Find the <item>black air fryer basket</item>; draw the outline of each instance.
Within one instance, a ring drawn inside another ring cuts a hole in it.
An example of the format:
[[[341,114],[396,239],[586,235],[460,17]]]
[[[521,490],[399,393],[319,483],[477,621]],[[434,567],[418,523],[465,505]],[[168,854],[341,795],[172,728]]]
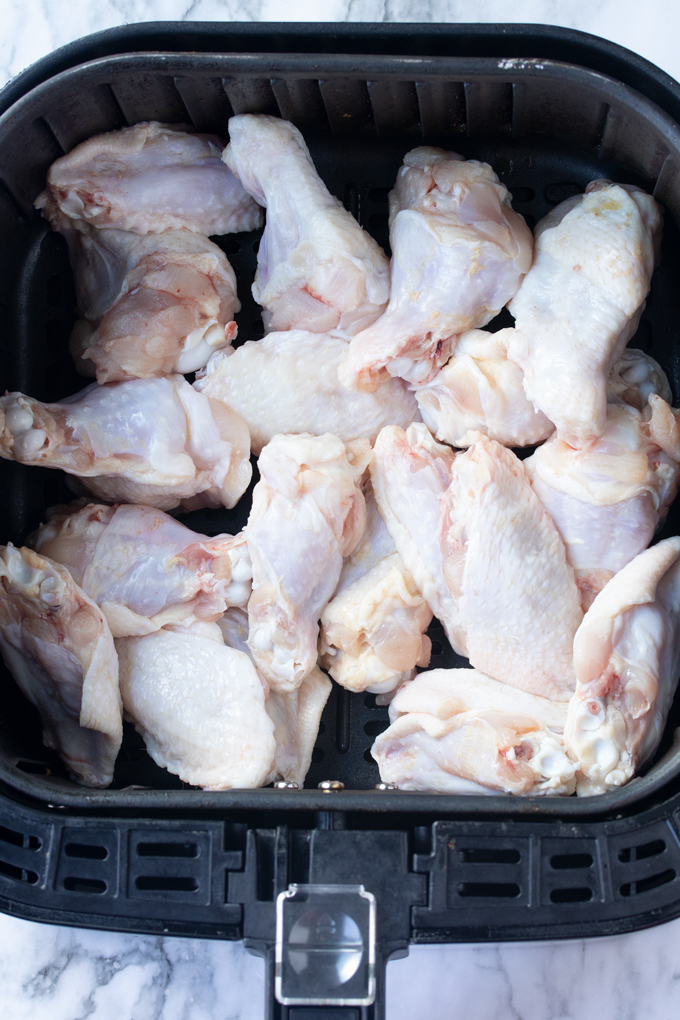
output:
[[[368,749],[388,719],[373,697],[333,687],[305,788],[208,793],[193,789],[154,765],[128,726],[111,789],[90,791],[73,784],[56,756],[41,746],[39,717],[4,671],[0,683],[0,910],[36,920],[139,932],[236,939],[267,958],[269,1017],[293,1020],[365,1020],[382,1016],[384,964],[411,943],[576,937],[630,931],[680,915],[680,742],[673,740],[680,704],[677,698],[661,748],[646,772],[621,790],[590,799],[466,797],[378,789],[379,775]],[[387,248],[387,196],[404,153],[420,143],[439,145],[491,163],[530,225],[595,177],[636,184],[654,193],[667,210],[662,259],[634,345],[653,354],[669,375],[677,405],[680,390],[680,86],[656,68],[619,47],[579,33],[541,26],[228,25],[163,23],[115,29],[74,43],[34,65],[0,93],[0,338],[2,387],[51,401],[81,389],[66,347],[75,316],[73,283],[64,242],[32,208],[51,161],[91,135],[150,118],[224,134],[232,113],[267,112],[290,119],[302,129],[322,178],[367,229]],[[0,461],[0,541],[21,544],[51,504],[69,499],[61,473]],[[236,270],[242,302],[238,342],[262,336],[261,315],[250,294],[260,232],[217,238]],[[235,510],[199,510],[183,520],[203,533],[234,532],[244,525],[250,502],[246,496]],[[456,660],[435,624],[432,667],[453,666]],[[663,535],[678,534],[678,511],[672,510]]]

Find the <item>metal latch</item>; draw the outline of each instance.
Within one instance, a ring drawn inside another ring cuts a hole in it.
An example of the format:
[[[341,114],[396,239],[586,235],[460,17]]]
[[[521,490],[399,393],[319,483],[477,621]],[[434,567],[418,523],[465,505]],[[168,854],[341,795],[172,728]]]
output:
[[[278,895],[276,903],[275,996],[282,1005],[312,1005],[367,1006],[374,1003],[376,992],[375,956],[376,920],[376,898],[362,885],[291,884],[287,890]]]

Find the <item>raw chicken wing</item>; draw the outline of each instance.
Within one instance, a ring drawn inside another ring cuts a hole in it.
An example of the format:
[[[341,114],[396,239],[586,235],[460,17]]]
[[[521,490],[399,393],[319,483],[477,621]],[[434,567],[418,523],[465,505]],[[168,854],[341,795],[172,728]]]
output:
[[[509,347],[509,357],[523,369],[526,395],[554,424],[566,440],[577,447],[602,435],[606,424],[606,379],[635,331],[647,296],[660,240],[662,212],[654,199],[639,189],[600,181],[590,183],[584,195],[576,196],[559,205],[537,225],[533,266],[509,307],[516,320],[516,329]]]
[[[153,120],[92,137],[53,163],[48,172],[47,189],[36,200],[36,208],[42,208],[50,198],[66,216],[87,221],[94,226],[132,231],[139,234],[159,233],[165,230],[185,229],[208,235],[255,230],[262,222],[261,210],[221,160],[222,143],[216,136],[181,132]]]
[[[175,625],[141,637],[119,638],[116,643],[120,661],[120,681],[124,707],[144,739],[148,751],[155,762],[188,783],[210,790],[259,787],[263,784],[271,770],[275,751],[274,725],[265,710],[265,692],[261,679],[246,653],[226,646],[217,623],[198,622],[187,628]]]
[[[662,397],[649,392],[650,403],[643,412],[634,405],[643,403],[640,390],[629,383],[624,395],[635,404],[608,403],[606,427],[601,436],[577,449],[556,433],[524,463],[534,489],[553,519],[565,544],[569,561],[575,570],[585,610],[609,579],[647,547],[676,494],[680,480],[680,448],[674,414]]]
[[[312,754],[317,737],[322,713],[332,688],[330,680],[316,665],[296,690],[287,692],[270,690],[266,702],[266,711],[273,723],[276,746],[274,762],[265,784],[279,779],[295,783],[301,788],[311,764]],[[252,655],[247,645],[248,625],[248,615],[236,607],[228,610],[218,622],[226,644]]]
[[[370,469],[373,489],[379,510],[404,565],[435,616],[441,621],[452,644],[456,641],[451,623],[457,619],[456,604],[445,581],[442,551],[439,541],[441,518],[441,499],[450,484],[454,455],[450,448],[437,443],[424,424],[415,423],[405,431],[396,427],[386,427],[378,436]]]
[[[271,333],[262,340],[247,342],[234,351],[215,354],[194,386],[208,396],[219,399],[239,414],[247,424],[250,432],[252,450],[256,455],[276,434],[307,432],[317,436],[329,432],[346,442],[361,438],[375,439],[381,428],[390,423],[405,427],[418,417],[417,403],[401,380],[389,380],[373,394],[351,393],[338,380],[338,367],[347,354],[347,342],[330,335],[293,330],[286,333]]]
[[[461,654],[467,654],[472,665],[492,677],[533,694],[566,702],[576,685],[572,663],[572,639],[582,619],[579,592],[558,531],[533,490],[521,461],[509,450],[494,441],[482,437],[469,450],[455,457],[451,483],[442,500],[441,543],[444,579],[456,606],[456,616],[446,621]]]
[[[423,420],[440,441],[462,447],[470,446],[480,433],[505,445],[515,447],[538,444],[547,438],[554,429],[552,423],[530,403],[524,391],[522,370],[507,358],[507,349],[514,330],[504,329],[493,334],[480,330],[470,330],[459,337],[454,353],[445,366],[426,384],[413,388]]]
[[[121,230],[98,230],[82,220],[70,220],[47,203],[53,228],[65,236],[74,273],[80,318],[72,332],[70,346],[79,373],[96,377],[100,383],[165,374],[192,372],[204,366],[214,351],[229,345],[237,331],[234,315],[241,308],[236,293],[236,278],[223,252],[205,236],[184,230],[141,236]]]
[[[385,694],[413,676],[416,665],[425,666],[429,664],[431,644],[425,633],[432,619],[432,613],[399,555],[380,515],[368,482],[365,490],[367,517],[366,529],[360,543],[344,564],[335,594],[322,613],[319,649],[321,663],[338,683],[350,690]]]
[[[39,529],[34,545],[36,551],[66,566],[78,585],[102,610],[115,638],[147,634],[173,622],[188,626],[199,620],[216,621],[230,605],[246,605],[251,591],[251,568],[244,536],[221,535],[211,538],[197,533],[160,511],[146,506],[123,505],[112,507],[90,504],[73,513],[56,515]]]
[[[379,764],[381,779],[406,790],[427,790],[459,794],[569,795],[574,791],[576,766],[566,755],[562,737],[567,707],[510,687],[473,669],[441,669],[419,674],[413,681],[403,684],[390,704],[391,726],[375,740],[371,753]]]
[[[390,302],[384,315],[351,342],[349,358],[340,373],[343,381],[348,387],[371,391],[388,375],[400,376],[414,383],[426,383],[450,356],[457,334],[489,322],[516,293],[522,279],[531,266],[532,236],[523,218],[512,210],[508,190],[502,185],[489,165],[424,145],[407,153],[390,196],[390,237],[392,249]]]
[[[65,568],[27,548],[17,549],[10,545],[0,548],[0,648],[4,661],[24,694],[39,710],[43,727],[43,741],[46,746],[58,750],[75,779],[85,786],[106,787],[112,782],[115,760],[122,741],[122,712],[118,681],[118,662],[111,633],[101,612],[75,583]]]
[[[248,642],[257,668],[275,690],[290,691],[298,687],[317,662],[318,619],[337,586],[344,556],[350,554],[359,542],[365,526],[365,503],[357,484],[370,456],[370,445],[362,439],[346,446],[330,433],[320,437],[305,435],[278,435],[263,449],[258,462],[261,480],[255,487],[246,533],[253,569],[253,592],[248,607],[250,628]]]
[[[149,504],[165,510],[181,505],[191,510],[202,506],[234,506],[250,482],[249,439],[246,423],[226,406],[199,393],[181,376],[130,381],[102,386],[95,384],[59,403],[45,404],[16,392],[0,397],[0,457],[25,463],[61,469],[80,478],[89,491],[103,500]]]
[[[332,331],[346,339],[372,323],[385,308],[389,294],[389,266],[384,252],[330,193],[316,172],[302,135],[291,123],[268,115],[241,114],[229,120],[230,143],[222,156],[246,189],[267,211],[266,223],[258,251],[258,267],[253,288],[254,297],[265,309],[263,317],[267,330],[303,329],[320,333]]]
[[[586,796],[603,793],[626,783],[657,749],[677,684],[680,668],[680,537],[668,539],[645,551],[625,566],[598,594],[574,639],[574,662],[578,684],[568,709],[564,740],[570,754],[578,761],[577,794]]]

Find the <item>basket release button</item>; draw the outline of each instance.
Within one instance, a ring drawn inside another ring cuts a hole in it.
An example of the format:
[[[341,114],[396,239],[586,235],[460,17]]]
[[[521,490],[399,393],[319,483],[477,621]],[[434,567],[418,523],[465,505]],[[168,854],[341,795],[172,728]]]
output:
[[[283,1005],[334,1005],[339,1006],[370,1005],[375,1000],[375,949],[376,899],[363,885],[292,885],[277,897],[277,920],[275,966],[275,996]]]

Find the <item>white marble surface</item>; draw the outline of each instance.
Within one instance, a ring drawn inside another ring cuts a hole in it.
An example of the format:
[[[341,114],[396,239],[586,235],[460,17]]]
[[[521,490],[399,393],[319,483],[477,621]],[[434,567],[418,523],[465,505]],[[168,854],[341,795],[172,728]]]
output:
[[[571,942],[413,948],[408,958],[388,965],[388,1020],[453,1020],[464,1015],[483,1020],[672,1020],[680,1014],[680,920],[653,929],[612,939]],[[264,1015],[263,966],[238,944],[114,934],[40,925],[0,915],[0,1019],[11,1020],[258,1020]],[[557,24],[598,34],[637,51],[680,79],[680,3],[676,0],[459,0],[267,0],[0,0],[0,85],[47,52],[85,34],[124,23],[152,20],[362,21],[537,22]]]

